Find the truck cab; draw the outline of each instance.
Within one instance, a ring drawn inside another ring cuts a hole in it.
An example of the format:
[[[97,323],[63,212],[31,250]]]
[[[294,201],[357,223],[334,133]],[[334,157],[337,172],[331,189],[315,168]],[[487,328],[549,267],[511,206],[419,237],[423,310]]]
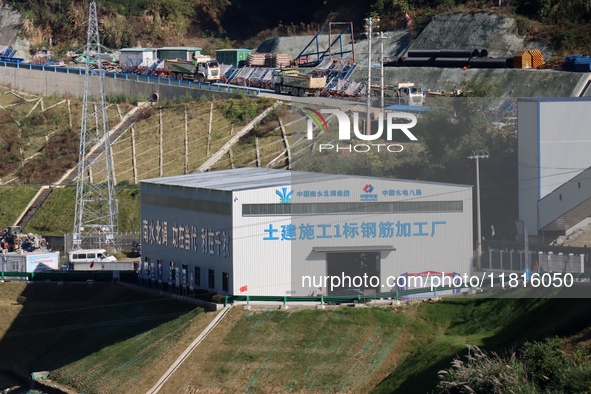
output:
[[[198,82],[206,82],[204,81],[216,82],[220,77],[220,68],[218,63],[216,59],[213,59],[208,56],[195,56],[193,63],[197,68],[196,75],[197,73],[197,78],[196,78]]]
[[[399,83],[394,86],[395,93],[395,97],[399,98],[400,104],[408,105],[413,106],[423,106],[425,101],[426,93],[424,89],[420,87],[416,87],[414,83],[408,82],[403,83]]]

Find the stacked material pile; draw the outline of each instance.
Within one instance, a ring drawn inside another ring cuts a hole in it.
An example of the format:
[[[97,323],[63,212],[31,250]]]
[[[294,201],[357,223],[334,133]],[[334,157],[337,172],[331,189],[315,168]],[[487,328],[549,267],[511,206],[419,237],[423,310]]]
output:
[[[251,67],[255,66],[264,67],[266,63],[266,54],[262,53],[258,53],[254,52],[254,53],[249,54],[246,61],[247,66]]]
[[[431,67],[454,68],[509,68],[513,67],[513,58],[489,58],[487,49],[412,49],[407,52],[407,57],[391,57],[383,64],[386,66],[409,67]]]
[[[523,50],[521,51],[517,51],[514,56],[513,67],[516,68],[540,68],[544,63],[542,54],[540,50]]]
[[[272,54],[270,61],[269,67],[278,68],[290,67],[291,60],[290,56],[287,54]]]
[[[564,62],[564,69],[571,71],[582,72],[591,72],[591,56],[585,56],[580,54],[578,55],[573,55],[565,57]]]

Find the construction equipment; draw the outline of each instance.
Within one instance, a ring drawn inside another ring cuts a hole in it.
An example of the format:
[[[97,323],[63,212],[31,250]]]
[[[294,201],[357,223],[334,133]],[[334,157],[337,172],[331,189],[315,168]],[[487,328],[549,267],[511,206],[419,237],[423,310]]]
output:
[[[411,82],[405,82],[403,83],[399,83],[394,85],[394,97],[398,98],[401,104],[413,106],[423,106],[425,101],[426,93],[423,88],[419,87],[415,87],[415,84]]]
[[[171,60],[164,60],[162,64],[161,75],[165,74],[171,78],[179,80],[195,80],[201,83],[206,82],[217,82],[220,77],[220,69],[217,61],[208,56],[201,55],[199,56],[195,56],[193,61],[179,60],[181,59]]]
[[[45,239],[39,235],[30,233],[23,234],[20,226],[10,226],[1,232],[0,233],[0,249],[5,249],[10,252],[21,250],[25,252],[43,251],[47,251],[47,244]]]
[[[317,94],[326,87],[326,76],[317,73],[313,74],[300,74],[298,70],[292,69],[278,69],[273,71],[273,84],[275,93],[279,94],[286,93],[302,97],[309,95],[315,95]]]

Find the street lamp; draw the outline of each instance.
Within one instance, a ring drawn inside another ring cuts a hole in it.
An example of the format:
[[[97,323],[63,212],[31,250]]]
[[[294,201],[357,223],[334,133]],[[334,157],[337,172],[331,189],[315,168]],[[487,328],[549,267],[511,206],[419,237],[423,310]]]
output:
[[[470,159],[475,159],[476,161],[477,199],[477,263],[476,267],[477,271],[481,270],[482,243],[481,230],[481,218],[480,195],[479,168],[479,159],[484,159],[489,157],[489,153],[484,150],[480,150],[476,151],[473,151],[472,155],[467,157]]]

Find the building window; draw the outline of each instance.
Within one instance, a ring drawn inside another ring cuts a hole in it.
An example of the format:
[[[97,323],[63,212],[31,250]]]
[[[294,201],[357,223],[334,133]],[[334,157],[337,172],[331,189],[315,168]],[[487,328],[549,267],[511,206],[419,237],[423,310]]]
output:
[[[398,201],[394,202],[354,202],[332,203],[302,203],[280,204],[242,204],[242,216],[304,216],[317,215],[321,214],[326,215],[334,214],[339,215],[343,214],[400,213],[455,212],[463,212],[463,201]]]
[[[559,201],[562,201],[562,194],[559,194]]]
[[[200,267],[197,266],[194,268],[195,272],[195,285],[196,287],[200,287],[201,285],[201,272]]]
[[[188,278],[187,275],[188,271],[188,267],[186,264],[182,264],[181,269],[181,285],[183,286],[187,286],[188,282]]]
[[[581,186],[581,182],[578,182],[578,187],[580,190]]]
[[[226,292],[228,291],[229,287],[229,273],[225,272],[223,272],[222,275],[222,290]]]
[[[208,274],[208,285],[211,289],[215,288],[215,272],[213,269],[209,269]]]

